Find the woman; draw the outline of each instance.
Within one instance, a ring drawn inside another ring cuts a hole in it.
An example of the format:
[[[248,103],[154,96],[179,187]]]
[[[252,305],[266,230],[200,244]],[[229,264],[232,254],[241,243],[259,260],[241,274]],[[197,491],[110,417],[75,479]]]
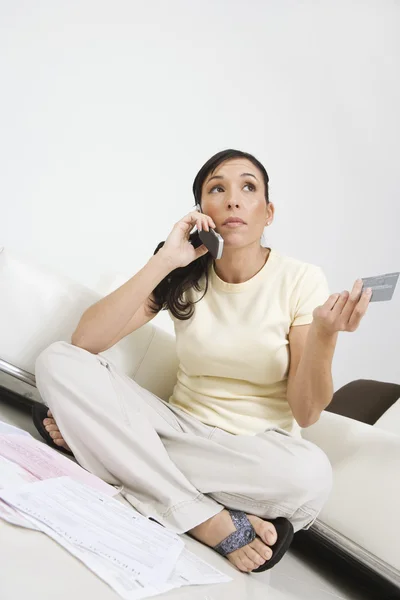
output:
[[[132,279],[85,311],[69,344],[55,341],[39,355],[36,364],[36,380],[41,396],[50,410],[43,422],[46,432],[58,447],[71,450],[80,464],[109,483],[123,486],[123,495],[138,511],[179,533],[186,532],[226,556],[242,572],[270,569],[283,555],[295,531],[310,527],[327,499],[331,486],[331,468],[325,453],[301,437],[300,430],[316,422],[333,397],[331,367],[338,331],[355,331],[368,307],[371,292],[362,292],[362,282],[357,280],[351,292],[330,295],[322,269],[280,254],[259,244],[265,227],[273,223],[274,207],[269,200],[268,175],[262,164],[251,154],[229,149],[212,157],[200,170],[193,184],[194,195],[203,212],[192,211],[178,222],[147,264]],[[152,319],[161,309],[168,309],[175,326],[177,351],[180,363],[173,395],[167,403],[146,391],[99,354]],[[214,262],[196,233],[189,235],[193,228],[215,228],[225,240],[222,258]]]

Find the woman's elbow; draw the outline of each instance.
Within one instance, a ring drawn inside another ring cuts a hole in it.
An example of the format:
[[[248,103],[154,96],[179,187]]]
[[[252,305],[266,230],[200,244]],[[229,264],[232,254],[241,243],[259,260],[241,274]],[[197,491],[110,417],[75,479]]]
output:
[[[303,414],[304,415],[295,416],[295,418],[298,424],[301,428],[307,428],[316,423],[319,419],[321,415],[321,411],[311,411],[311,412]]]

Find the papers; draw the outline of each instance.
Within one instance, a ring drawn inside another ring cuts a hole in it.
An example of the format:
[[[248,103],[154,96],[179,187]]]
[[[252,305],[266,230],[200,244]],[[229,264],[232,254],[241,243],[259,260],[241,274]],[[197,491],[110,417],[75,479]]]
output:
[[[9,506],[0,500],[0,518],[14,525],[26,528],[33,529],[38,529],[34,524],[20,515],[18,511]]]
[[[66,549],[126,600],[138,600],[163,593],[185,585],[209,584],[227,582],[231,579],[186,549],[182,538],[141,515],[131,507],[123,504],[114,498],[118,491],[64,456],[15,427],[0,421],[0,518],[12,524],[42,532]]]
[[[0,421],[0,435],[3,434],[14,434],[21,435],[29,437],[32,437],[29,433],[25,431],[7,423]]]
[[[4,433],[0,434],[0,490],[23,484],[64,475],[71,475],[75,479],[87,483],[93,487],[111,496],[115,495],[119,492],[72,461],[49,448],[28,434],[24,435],[24,431],[0,421],[1,429]],[[32,529],[36,529],[35,525],[18,513],[15,509],[8,507],[0,499],[0,517],[12,524]]]
[[[4,457],[18,465],[40,480],[43,480],[56,477],[70,476],[75,480],[85,483],[98,490],[110,496],[118,494],[118,490],[87,471],[68,458],[60,454],[44,444],[31,437],[9,434],[0,435],[0,456]]]
[[[3,457],[0,456],[0,490],[15,486],[37,481],[37,478],[17,465]],[[7,506],[4,502],[0,500],[0,517],[9,522],[16,525],[33,529],[37,528],[26,519],[20,515],[16,510],[11,507]]]
[[[44,444],[36,440],[28,433],[4,422],[0,421],[0,489],[4,489],[29,482],[35,482],[41,480],[67,475],[71,475],[76,480],[84,482],[110,496],[118,495],[118,490],[99,479],[69,459],[61,455]],[[35,525],[12,508],[6,506],[0,499],[0,517],[12,524],[32,529],[36,529]]]
[[[1,456],[0,457],[0,489],[4,489],[12,486],[24,484],[28,482],[34,482],[39,479],[18,465]],[[36,527],[11,507],[8,506],[0,499],[0,517],[12,524],[15,525],[32,529],[36,529]],[[6,432],[8,426],[13,435],[15,431],[24,434],[23,430],[19,430],[0,421],[0,431]]]
[[[7,504],[21,512],[35,526],[61,544],[118,592],[124,599],[134,600],[155,595],[183,585],[226,582],[232,580],[185,549],[184,542],[180,537],[128,508],[106,495],[68,477],[63,477],[19,486],[0,491],[0,496]]]
[[[45,524],[68,542],[109,560],[117,566],[134,575],[143,584],[150,582],[163,583],[168,579],[184,546],[183,542],[178,536],[94,489],[75,481],[68,477],[61,477],[0,491],[0,497],[15,508]]]
[[[38,478],[18,465],[0,455],[0,489],[7,489],[5,488],[28,483],[32,483],[38,481]]]

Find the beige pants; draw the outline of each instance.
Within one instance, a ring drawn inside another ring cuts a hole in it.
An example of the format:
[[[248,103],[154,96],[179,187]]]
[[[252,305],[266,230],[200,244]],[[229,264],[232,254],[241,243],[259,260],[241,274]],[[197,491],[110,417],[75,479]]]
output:
[[[81,465],[110,484],[123,486],[122,495],[144,516],[150,516],[177,533],[185,532],[215,515],[225,507],[240,510],[266,519],[284,516],[291,521],[296,532],[311,525],[328,497],[332,481],[331,466],[325,454],[316,445],[279,430],[269,430],[256,435],[236,435],[204,424],[192,416],[160,399],[117,370],[109,360],[60,340],[52,344],[38,356],[35,369],[37,387],[45,404],[50,408],[63,436]]]

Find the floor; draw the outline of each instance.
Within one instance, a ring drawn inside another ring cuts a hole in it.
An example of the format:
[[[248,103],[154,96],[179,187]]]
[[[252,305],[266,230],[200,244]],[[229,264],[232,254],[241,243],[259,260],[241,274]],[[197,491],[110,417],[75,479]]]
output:
[[[159,597],[172,598],[198,598],[203,600],[234,599],[302,600],[392,600],[399,597],[399,590],[390,589],[375,579],[370,578],[330,552],[299,536],[295,536],[292,547],[282,560],[269,572],[251,575],[228,572],[234,579],[233,584],[222,584],[211,586],[195,586],[174,591]],[[30,419],[29,409],[23,405],[12,404],[2,399],[0,403],[0,419],[27,430],[37,439],[41,440]],[[190,539],[191,550],[199,552],[205,560],[211,562],[215,560],[215,566],[221,569],[221,558],[209,549]],[[42,588],[36,597],[30,589],[29,597],[45,599],[47,595]],[[20,597],[20,582],[16,582],[15,593],[8,598]],[[118,597],[110,591],[110,598]],[[223,564],[227,562],[223,559]]]

